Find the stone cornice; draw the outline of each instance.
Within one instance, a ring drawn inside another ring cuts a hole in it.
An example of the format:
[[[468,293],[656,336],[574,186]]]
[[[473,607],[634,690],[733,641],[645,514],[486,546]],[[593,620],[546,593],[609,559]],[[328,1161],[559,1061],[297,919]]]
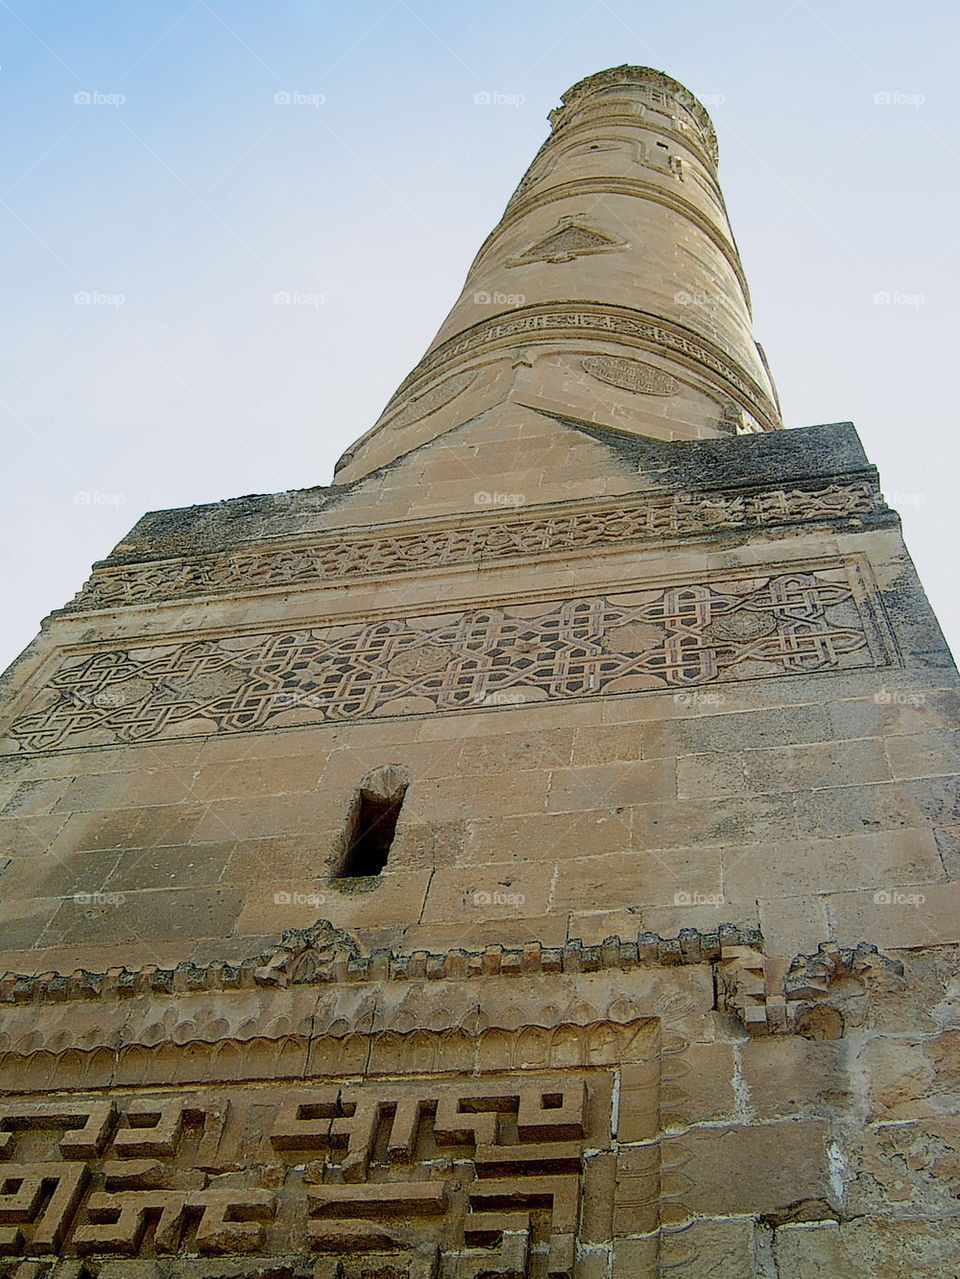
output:
[[[117,564],[100,562],[76,598],[56,615],[60,616],[228,594],[243,594],[402,572],[422,573],[432,569],[495,565],[517,558],[718,536],[756,528],[814,522],[862,521],[883,513],[877,482],[870,473],[839,476],[831,483],[809,481],[746,489],[741,486],[676,493],[639,494],[601,502],[557,503],[465,519],[452,517],[380,527],[338,529],[304,538],[290,538],[206,554]]]
[[[560,948],[544,947],[535,939],[521,947],[490,946],[478,951],[452,949],[442,953],[377,950],[363,956],[353,938],[322,919],[310,928],[286,930],[279,944],[236,965],[218,960],[201,966],[187,961],[166,970],[150,964],[136,970],[120,967],[96,974],[81,969],[69,975],[51,972],[34,975],[5,974],[0,980],[0,1030],[4,1024],[3,1006],[33,1007],[75,1001],[123,1002],[129,1000],[321,987],[331,991],[406,983],[412,986],[493,978],[540,978],[709,964],[716,970],[717,1009],[736,1014],[751,1034],[814,1032],[816,1037],[836,1037],[844,1031],[842,1014],[831,1001],[833,982],[850,977],[864,988],[877,980],[900,982],[903,964],[880,953],[874,945],[862,941],[854,948],[842,948],[833,942],[821,944],[816,954],[775,961],[764,954],[760,930],[722,923],[714,933],[685,928],[673,939],[642,931],[634,941],[611,936],[594,946],[573,939]]]
[[[640,933],[636,941],[624,942],[613,936],[598,945],[585,945],[575,939],[558,948],[543,947],[538,940],[516,949],[495,944],[478,951],[452,949],[442,953],[377,950],[362,956],[353,938],[321,919],[312,928],[286,930],[279,945],[237,964],[214,960],[202,966],[187,961],[166,969],[149,964],[135,970],[117,966],[99,974],[80,969],[69,975],[52,972],[28,976],[9,972],[0,977],[0,1004],[44,1003],[109,998],[123,999],[142,994],[162,996],[212,990],[233,991],[263,987],[282,988],[288,985],[398,981],[464,980],[494,976],[526,976],[594,972],[606,969],[630,970],[639,966],[670,966],[718,961],[725,946],[761,946],[760,931],[723,923],[713,934],[687,928],[670,940],[653,933]]]
[[[637,86],[660,91],[670,97],[687,112],[701,131],[714,163],[718,157],[715,129],[706,109],[692,93],[670,76],[653,68],[624,65],[596,73],[577,82],[561,96],[563,106],[551,112],[549,118],[555,134],[565,127],[572,114],[592,93],[618,84]]]

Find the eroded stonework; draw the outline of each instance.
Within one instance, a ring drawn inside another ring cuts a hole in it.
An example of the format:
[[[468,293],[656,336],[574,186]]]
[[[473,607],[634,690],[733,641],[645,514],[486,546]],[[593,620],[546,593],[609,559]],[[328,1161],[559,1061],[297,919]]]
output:
[[[338,579],[346,576],[418,571],[439,566],[492,562],[504,558],[697,535],[719,530],[761,527],[805,521],[849,519],[871,515],[878,509],[879,496],[867,481],[857,481],[811,489],[777,489],[759,493],[696,493],[650,498],[571,513],[504,518],[402,536],[366,536],[356,533],[318,538],[305,546],[283,547],[273,551],[237,552],[206,559],[100,567],[68,608],[80,610],[103,609],[251,588],[263,589]]]

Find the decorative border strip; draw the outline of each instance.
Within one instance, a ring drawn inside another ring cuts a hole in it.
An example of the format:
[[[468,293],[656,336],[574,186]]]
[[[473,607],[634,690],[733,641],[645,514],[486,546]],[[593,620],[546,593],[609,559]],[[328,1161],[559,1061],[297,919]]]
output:
[[[857,479],[813,488],[777,488],[746,494],[733,490],[661,495],[620,502],[615,506],[556,510],[390,534],[330,532],[301,543],[115,566],[99,564],[76,597],[60,613],[88,612],[254,589],[283,588],[349,578],[503,560],[513,557],[636,543],[646,543],[810,521],[863,518],[882,510],[883,502],[875,482]]]
[[[573,335],[605,341],[621,341],[689,362],[699,371],[711,373],[742,397],[743,404],[768,430],[780,429],[779,415],[768,394],[718,347],[697,336],[693,331],[642,310],[588,301],[573,303],[542,303],[516,309],[480,322],[446,340],[427,354],[402,383],[379,419],[385,423],[389,414],[424,377],[437,375],[445,365],[522,341],[553,341]]]
[[[204,991],[238,991],[264,987],[282,988],[292,984],[324,985],[390,981],[459,980],[492,976],[529,976],[595,972],[606,969],[629,970],[638,967],[672,966],[719,961],[724,946],[762,947],[760,930],[722,923],[715,932],[704,933],[692,928],[681,930],[676,938],[663,939],[656,933],[640,932],[635,941],[625,942],[613,935],[598,945],[585,945],[578,939],[556,948],[545,947],[537,940],[515,948],[494,944],[476,952],[453,948],[445,952],[416,951],[408,954],[381,948],[364,957],[352,937],[322,919],[309,928],[284,930],[280,944],[237,964],[216,960],[201,966],[186,960],[169,969],[147,964],[135,970],[120,966],[99,974],[80,969],[69,975],[51,972],[31,976],[7,972],[0,979],[0,1003],[17,1004],[132,997],[143,994],[170,995]],[[303,980],[304,957],[310,955],[310,977]]]
[[[246,732],[269,726],[328,722],[387,714],[414,715],[690,687],[733,679],[767,678],[891,664],[896,648],[885,642],[882,604],[866,568],[856,556],[831,562],[792,563],[762,579],[729,570],[705,575],[704,580],[638,581],[636,589],[603,595],[510,600],[450,613],[365,617],[346,627],[326,617],[324,626],[227,633],[90,649],[68,656],[6,730],[23,751],[47,750],[91,741],[137,743],[163,736],[193,736],[212,723],[216,732]]]
[[[674,939],[643,931],[631,942],[614,935],[593,946],[574,939],[554,949],[532,940],[521,947],[488,946],[482,950],[402,953],[381,948],[364,957],[351,937],[321,918],[311,928],[285,930],[280,945],[235,965],[219,960],[202,966],[185,961],[167,970],[150,964],[133,971],[122,966],[97,974],[81,969],[68,976],[53,972],[29,976],[7,973],[0,979],[0,1004],[23,1006],[82,1001],[305,988],[354,987],[370,983],[460,981],[489,977],[555,976],[709,964],[715,969],[716,1010],[736,1015],[751,1035],[799,1033],[815,1038],[838,1038],[844,1033],[843,1011],[832,998],[832,983],[846,978],[859,982],[865,992],[876,979],[884,989],[904,978],[904,964],[865,941],[844,949],[834,942],[821,943],[816,954],[795,956],[785,971],[779,961],[774,967],[780,979],[770,981],[760,929],[723,923],[712,933],[686,927]]]

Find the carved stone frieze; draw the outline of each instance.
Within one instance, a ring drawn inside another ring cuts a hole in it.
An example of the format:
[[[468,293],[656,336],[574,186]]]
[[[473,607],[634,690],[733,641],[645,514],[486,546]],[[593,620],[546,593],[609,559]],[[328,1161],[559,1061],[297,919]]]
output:
[[[724,925],[715,935],[686,930],[673,940],[642,933],[634,944],[611,937],[598,947],[564,947],[556,965],[534,944],[515,954],[494,946],[450,973],[431,972],[430,956],[362,957],[348,936],[323,921],[251,961],[250,981],[236,989],[200,986],[183,965],[173,983],[141,984],[131,993],[113,972],[101,999],[55,998],[49,975],[0,1009],[0,1275],[7,1279],[542,1279],[576,1279],[588,1255],[606,1272],[626,1255],[636,1279],[664,1279],[688,1225],[727,1194],[716,1183],[717,1160],[758,1155],[748,1127],[730,1125],[732,1041],[717,1037],[713,1008],[741,1013],[756,1034],[755,1007],[796,1006],[798,1016],[772,1017],[767,1029],[825,1039],[824,1024],[803,1020],[810,1005],[829,1010],[900,983],[901,966],[864,943],[850,951],[831,944],[793,961],[763,956],[760,936]],[[796,1149],[761,1204],[778,1214],[822,1191],[817,1152],[827,1137],[824,1124],[804,1119],[801,1146],[793,1120],[764,1129],[760,1141],[792,1141]],[[12,1046],[16,1020],[46,1032]],[[68,1046],[68,1022],[91,1031]]]
[[[768,958],[757,948],[749,945],[724,947],[718,970],[718,1007],[736,1014],[751,1034],[797,1033],[812,1039],[838,1039],[844,1032],[844,1007],[864,996],[871,987],[892,983],[897,987],[902,984],[903,964],[880,953],[876,946],[862,942],[854,949],[842,949],[834,943],[822,943],[816,955],[796,956],[785,973],[780,965],[772,981]]]
[[[713,933],[684,928],[677,938],[662,938],[657,933],[642,932],[630,942],[613,935],[598,945],[584,945],[574,938],[561,947],[544,947],[536,939],[517,949],[494,944],[481,951],[455,949],[442,953],[419,951],[408,954],[381,949],[363,956],[352,936],[322,919],[308,929],[285,929],[280,944],[236,965],[217,960],[202,966],[187,962],[165,970],[149,964],[137,970],[117,967],[101,974],[78,970],[70,976],[56,973],[21,975],[9,972],[0,977],[0,1006],[81,1001],[85,1003],[103,998],[126,999],[140,994],[169,995],[209,992],[370,983],[374,982],[463,981],[491,977],[596,973],[604,971],[631,971],[638,967],[667,967],[716,962],[725,946],[760,947],[759,931],[724,923]]]
[[[0,1175],[0,1254],[42,1258],[55,1253],[85,1257],[241,1256],[287,1249],[333,1263],[346,1252],[390,1259],[393,1274],[434,1275],[441,1256],[457,1276],[526,1276],[533,1253],[546,1253],[551,1277],[573,1279],[585,1182],[595,1176],[584,1155],[611,1149],[613,1078],[609,1070],[572,1070],[557,1073],[525,1072],[522,1081],[496,1072],[471,1081],[418,1074],[356,1084],[341,1077],[292,1089],[282,1085],[114,1094],[108,1102],[78,1095],[67,1115],[62,1104],[31,1100],[6,1103],[0,1110],[5,1143]],[[88,1132],[96,1138],[76,1150],[75,1136]]]
[[[592,947],[573,940],[561,948],[545,948],[535,941],[515,950],[496,945],[477,951],[360,954],[352,939],[322,919],[310,929],[285,931],[281,944],[236,966],[216,961],[202,967],[186,962],[174,968],[25,976],[8,973],[0,981],[0,1050],[12,1064],[14,1058],[111,1048],[107,1077],[114,1078],[114,1051],[186,1043],[215,1046],[222,1042],[301,1041],[301,1048],[286,1054],[294,1074],[302,1068],[301,1053],[312,1038],[314,1057],[321,1039],[344,1042],[352,1037],[386,1036],[380,1050],[387,1069],[395,1061],[389,1038],[437,1039],[430,1052],[438,1070],[446,1052],[463,1053],[462,1038],[527,1030],[540,1045],[533,1055],[545,1065],[553,1060],[551,1044],[594,1024],[614,1029],[646,1014],[683,1022],[684,1008],[695,1005],[700,1014],[713,1003],[713,968],[717,973],[718,1009],[735,1013],[752,1033],[804,1033],[811,1009],[899,982],[903,967],[866,942],[848,950],[826,943],[815,956],[769,960],[758,931],[725,924],[712,934],[684,928],[675,939],[644,932],[631,942],[612,936]],[[532,1011],[523,979],[552,980],[555,995]],[[116,1041],[105,1022],[104,1006],[125,1008],[123,1037]],[[69,1147],[74,1154],[97,1142],[94,1130],[70,1132]],[[62,1118],[80,1121],[65,1102]],[[485,1057],[467,1054],[473,1069]],[[365,1057],[367,1071],[382,1068]],[[5,1141],[0,1123],[0,1157]]]
[[[816,489],[776,489],[753,493],[715,491],[638,498],[611,506],[580,508],[574,511],[465,522],[460,525],[394,535],[355,533],[321,535],[304,544],[119,566],[100,565],[66,612],[106,609],[206,595],[283,587],[467,563],[485,564],[512,557],[696,536],[723,531],[823,520],[859,519],[874,513],[881,503],[875,487],[865,481],[833,483]],[[595,361],[587,371],[609,370]],[[645,384],[626,387],[643,391]],[[638,363],[616,360],[615,365]]]
[[[434,348],[399,387],[393,402],[407,396],[420,379],[435,375],[448,364],[461,364],[465,357],[480,357],[504,347],[515,347],[518,342],[564,340],[571,337],[620,342],[677,359],[717,378],[743,399],[743,406],[769,429],[778,429],[779,418],[767,394],[722,349],[699,338],[684,326],[629,308],[586,302],[529,305],[513,309],[509,314],[490,317]]]
[[[809,570],[799,567],[765,577],[718,576],[659,589],[542,602],[535,617],[528,606],[495,606],[416,620],[384,617],[369,623],[104,649],[68,658],[7,731],[23,750],[43,750],[68,745],[142,741],[211,731],[245,731],[276,723],[293,710],[299,722],[327,722],[387,713],[414,714],[488,707],[509,694],[511,704],[647,690],[687,688],[723,680],[789,675],[875,665],[888,659],[871,652],[870,602],[856,599],[847,565]]]
[[[582,364],[584,371],[603,382],[635,393],[662,396],[673,396],[680,388],[679,382],[669,374],[641,361],[609,356],[584,357]]]

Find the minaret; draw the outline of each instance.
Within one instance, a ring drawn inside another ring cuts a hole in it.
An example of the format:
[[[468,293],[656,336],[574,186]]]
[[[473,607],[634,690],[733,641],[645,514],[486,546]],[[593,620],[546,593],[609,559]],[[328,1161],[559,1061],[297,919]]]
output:
[[[624,66],[581,81],[552,116],[552,132],[470,270],[463,293],[424,358],[327,486],[146,514],[0,680],[0,1279],[752,1279],[960,1274],[960,1099],[956,971],[960,954],[960,680],[872,466],[849,422],[783,431],[718,186],[713,128],[697,100],[662,73]]]
[[[470,268],[462,293],[422,360],[404,381],[373,428],[341,460],[337,480],[352,480],[428,439],[434,438],[503,400],[552,409],[652,438],[671,440],[704,438],[781,428],[777,398],[761,349],[752,337],[749,292],[717,178],[717,142],[712,124],[702,105],[675,80],[651,69],[625,66],[589,77],[573,87],[550,117],[552,130]]]

